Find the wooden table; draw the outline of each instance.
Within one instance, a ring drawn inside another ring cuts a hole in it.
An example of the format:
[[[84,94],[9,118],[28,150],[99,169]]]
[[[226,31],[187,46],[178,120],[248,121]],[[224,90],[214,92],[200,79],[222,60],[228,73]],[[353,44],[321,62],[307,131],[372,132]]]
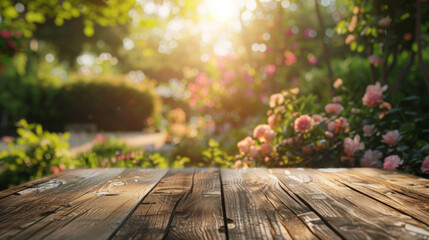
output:
[[[229,169],[186,169],[112,169],[82,169],[70,170],[0,192],[0,239],[7,239],[145,239],[414,239],[429,239],[429,180],[393,172],[371,169],[252,169],[245,170]]]

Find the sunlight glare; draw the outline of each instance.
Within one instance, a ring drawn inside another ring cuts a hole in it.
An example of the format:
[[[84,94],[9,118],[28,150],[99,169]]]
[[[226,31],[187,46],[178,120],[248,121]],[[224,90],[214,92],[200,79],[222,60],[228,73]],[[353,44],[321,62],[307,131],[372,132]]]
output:
[[[238,2],[240,1],[224,0],[205,0],[204,3],[205,6],[208,11],[208,13],[215,21],[224,22],[228,21],[238,16],[239,12],[239,7]],[[201,11],[200,13],[204,12],[205,11]]]

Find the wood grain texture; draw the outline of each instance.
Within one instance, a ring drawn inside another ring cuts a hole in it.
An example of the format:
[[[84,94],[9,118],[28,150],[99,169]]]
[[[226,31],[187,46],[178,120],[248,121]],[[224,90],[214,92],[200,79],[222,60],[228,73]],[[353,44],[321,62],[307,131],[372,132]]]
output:
[[[11,237],[21,232],[30,226],[53,213],[63,206],[82,195],[99,184],[106,181],[122,172],[122,169],[82,169],[74,171],[68,171],[64,174],[55,175],[48,181],[22,190],[6,197],[0,200],[0,238]]]
[[[396,239],[429,239],[429,180],[391,171],[364,168],[346,169],[226,169],[204,169],[114,169],[79,169],[67,171],[0,192],[0,239],[198,239]]]
[[[174,169],[169,171],[151,192],[147,196],[135,210],[125,223],[113,237],[113,239],[162,239],[166,236],[171,220],[174,215],[178,202],[191,190],[195,169]]]
[[[17,186],[0,191],[0,199],[16,193],[23,190],[48,181],[54,178],[61,176],[65,174],[68,174],[74,171],[79,171],[79,169],[68,169],[66,170],[61,172],[57,174],[50,175],[42,178],[31,181],[28,182]]]
[[[248,172],[253,175],[256,182],[255,182],[264,194],[268,201],[272,204],[287,230],[294,240],[297,239],[325,239],[329,240],[342,239],[323,222],[318,215],[309,208],[291,191],[285,191],[286,187],[267,169],[252,169]]]
[[[226,239],[225,231],[220,231],[224,226],[224,218],[223,218],[221,193],[219,173],[217,169],[197,169],[193,178],[193,184],[190,190],[178,203],[169,229],[165,239]]]
[[[286,187],[292,191],[308,204],[312,209],[318,213],[325,222],[335,229],[343,238],[350,239],[426,239],[429,237],[429,230],[427,226],[410,217],[399,212],[340,183],[328,179],[318,171],[310,169],[273,169],[273,173],[284,183]]]
[[[14,237],[21,239],[39,239],[43,238],[54,239],[106,239],[117,230],[117,229],[135,208],[165,174],[168,171],[164,169],[125,169],[117,176],[110,180],[103,183],[92,189],[78,198],[71,201],[65,206],[60,207],[56,212],[39,221]]]
[[[414,218],[427,225],[429,225],[429,197],[425,198],[407,189],[398,188],[397,186],[379,178],[371,178],[365,175],[362,175],[352,170],[347,170],[343,172],[331,173],[322,173],[325,175],[336,180],[349,187],[363,194],[389,206],[401,212]]]
[[[221,174],[226,215],[228,224],[227,229],[229,238],[234,239],[292,239],[283,224],[275,209],[262,192],[257,185],[258,179],[253,176],[248,169],[222,169]]]
[[[400,188],[404,190],[412,191],[417,194],[427,198],[429,195],[429,179],[413,176],[408,174],[404,174],[399,172],[387,170],[372,168],[355,168],[350,170],[352,170],[354,174],[360,174],[368,176],[374,178],[378,179],[383,180],[396,185]]]

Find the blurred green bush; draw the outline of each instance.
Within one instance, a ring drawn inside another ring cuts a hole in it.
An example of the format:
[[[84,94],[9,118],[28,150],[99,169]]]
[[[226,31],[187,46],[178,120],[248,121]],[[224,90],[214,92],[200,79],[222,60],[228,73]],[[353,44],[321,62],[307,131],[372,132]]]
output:
[[[17,125],[18,127],[17,132],[18,136],[16,141],[9,141],[9,150],[0,153],[0,190],[12,185],[17,185],[49,174],[52,172],[58,172],[66,168],[73,167],[75,163],[72,159],[68,142],[67,143],[68,133],[61,135],[44,131],[40,124],[29,124],[24,120],[20,120]]]
[[[160,99],[154,90],[154,84],[147,82],[143,84],[139,84],[128,81],[121,75],[112,75],[108,76],[100,76],[96,78],[86,79],[78,79],[69,84],[65,85],[59,89],[54,101],[57,111],[61,113],[58,120],[63,124],[72,123],[95,123],[98,130],[109,131],[132,131],[141,130],[146,126],[146,122],[148,118],[157,116],[160,111]],[[52,121],[49,125],[56,124]]]
[[[146,119],[151,118],[155,119],[160,115],[161,101],[155,91],[153,82],[147,81],[140,83],[132,82],[122,75],[98,76],[94,78],[75,78],[69,83],[62,85],[45,84],[36,77],[27,75],[23,76],[16,74],[5,74],[0,82],[0,111],[8,113],[9,124],[8,128],[12,128],[12,124],[24,118],[31,122],[41,123],[49,131],[63,131],[66,124],[84,124],[91,123],[96,124],[98,130],[109,131],[135,131],[142,130],[146,125]]]

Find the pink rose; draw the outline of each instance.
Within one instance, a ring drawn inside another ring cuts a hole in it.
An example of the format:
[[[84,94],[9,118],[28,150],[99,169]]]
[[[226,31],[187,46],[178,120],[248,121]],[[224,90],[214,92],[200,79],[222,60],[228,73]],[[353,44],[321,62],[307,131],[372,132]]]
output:
[[[4,136],[1,138],[1,142],[2,142],[6,143],[11,142],[15,140],[15,138],[11,136]]]
[[[384,64],[384,60],[379,56],[376,55],[372,55],[368,57],[368,59],[371,65],[372,64],[373,64],[377,66],[378,65],[382,65]]]
[[[351,111],[353,114],[359,114],[360,113],[360,109],[356,108],[352,108]]]
[[[390,156],[389,156],[384,159],[384,163],[383,165],[384,169],[396,170],[400,164],[404,163],[403,162],[398,155],[392,155]]]
[[[275,108],[274,113],[278,114],[279,113],[283,112],[285,109],[285,107],[283,106],[277,106],[279,107]]]
[[[50,169],[50,170],[52,174],[56,174],[62,171],[60,169],[58,166],[52,166]]]
[[[363,104],[370,107],[376,107],[382,103],[383,101],[383,96],[382,92],[376,91],[367,91],[362,99]]]
[[[256,126],[253,132],[253,137],[259,139],[263,138],[265,134],[265,131],[269,129],[270,129],[269,125],[265,124],[261,124],[261,125]]]
[[[9,31],[5,30],[1,30],[0,32],[0,36],[3,38],[10,38],[11,37],[11,33]]]
[[[337,96],[333,97],[332,101],[335,103],[339,103],[342,102],[342,98],[340,96]]]
[[[378,23],[378,24],[382,26],[386,26],[390,25],[390,24],[392,20],[388,17],[383,17],[385,18],[380,19]]]
[[[264,136],[264,140],[269,143],[273,141],[277,133],[274,130],[270,129],[266,131]]]
[[[242,168],[243,166],[243,164],[241,160],[237,160],[234,165],[234,168]]]
[[[373,85],[368,85],[366,89],[366,92],[375,91],[383,93],[384,92],[388,89],[388,86],[387,85],[381,86],[382,85],[378,82],[377,82]]]
[[[253,137],[258,139],[263,142],[271,142],[274,138],[276,136],[276,132],[270,128],[270,126],[266,124],[261,124],[256,127],[253,132]]]
[[[355,35],[351,34],[350,34],[346,37],[345,42],[345,44],[350,44],[350,43],[355,41],[357,38]]]
[[[282,146],[283,145],[287,145],[292,144],[294,140],[292,139],[294,138],[288,138],[281,141]]]
[[[333,85],[334,88],[337,89],[342,86],[343,82],[344,81],[340,78],[336,79],[336,80]]]
[[[360,159],[360,163],[362,167],[374,167],[378,168],[382,165],[381,161],[379,161],[382,156],[382,154],[381,152],[377,150],[374,151],[370,150],[366,150],[362,158]]]
[[[340,114],[343,110],[344,109],[342,105],[337,103],[333,103],[331,104],[327,104],[325,107],[325,111],[328,113],[332,113],[336,115]]]
[[[314,114],[312,117],[315,122],[319,122],[324,118],[322,116],[318,114]]]
[[[429,172],[429,154],[428,157],[427,155],[422,163],[422,165],[421,169],[422,173],[424,173],[428,174]]]
[[[334,136],[332,132],[328,131],[325,131],[325,137],[328,138],[333,138],[333,136]]]
[[[273,146],[269,143],[264,143],[260,145],[259,148],[259,152],[264,155],[266,155],[270,154],[273,150]]]
[[[391,146],[395,145],[400,141],[401,137],[398,130],[394,130],[392,131],[388,131],[385,135],[381,136],[383,137],[382,143],[383,142]]]
[[[355,139],[352,139],[348,137],[344,139],[343,145],[344,151],[348,156],[353,157],[356,151],[361,150],[365,147],[364,146],[363,143],[360,143],[360,137],[361,136],[357,135],[353,138]]]
[[[274,94],[270,96],[269,105],[271,108],[276,107],[274,106],[279,105],[283,103],[284,102],[284,98],[283,94],[279,93],[275,93],[277,94]]]
[[[299,94],[300,90],[299,88],[293,88],[289,90],[289,92],[295,95]]]
[[[373,135],[374,125],[365,125],[363,126],[364,136],[371,136]]]
[[[302,115],[294,121],[294,128],[296,132],[300,132],[302,133],[307,132],[311,130],[314,123],[313,119],[310,116],[306,115]]]
[[[330,131],[334,134],[338,134],[340,131],[345,132],[345,133],[349,131],[349,124],[347,119],[343,117],[339,117],[341,118],[338,118],[333,121],[329,122],[327,126],[329,131]]]
[[[331,121],[333,122],[329,122],[327,128],[328,126],[328,129],[332,132],[339,132],[335,130],[337,130],[337,125],[335,121]]]
[[[312,148],[309,146],[303,146],[302,148],[302,152],[305,154],[312,154],[313,152]]]
[[[96,133],[98,134],[94,137],[93,142],[96,143],[100,143],[102,144],[106,142],[107,140],[108,142],[109,137],[105,135],[102,133]]]
[[[383,102],[379,107],[382,109],[384,109],[391,110],[392,108],[391,104],[387,102]]]
[[[265,67],[265,71],[268,76],[269,76],[275,73],[276,69],[276,66],[274,64],[270,64],[266,66]]]
[[[279,118],[280,117],[276,115],[273,115],[269,116],[267,121],[269,126],[270,126],[270,128],[274,129],[276,126],[278,122]]]
[[[250,147],[250,151],[249,153],[252,158],[254,158],[258,155],[259,151],[259,149],[254,146],[252,146]]]
[[[245,154],[250,150],[251,146],[253,146],[255,142],[254,141],[251,137],[247,136],[245,139],[237,143],[237,146],[241,154]]]

